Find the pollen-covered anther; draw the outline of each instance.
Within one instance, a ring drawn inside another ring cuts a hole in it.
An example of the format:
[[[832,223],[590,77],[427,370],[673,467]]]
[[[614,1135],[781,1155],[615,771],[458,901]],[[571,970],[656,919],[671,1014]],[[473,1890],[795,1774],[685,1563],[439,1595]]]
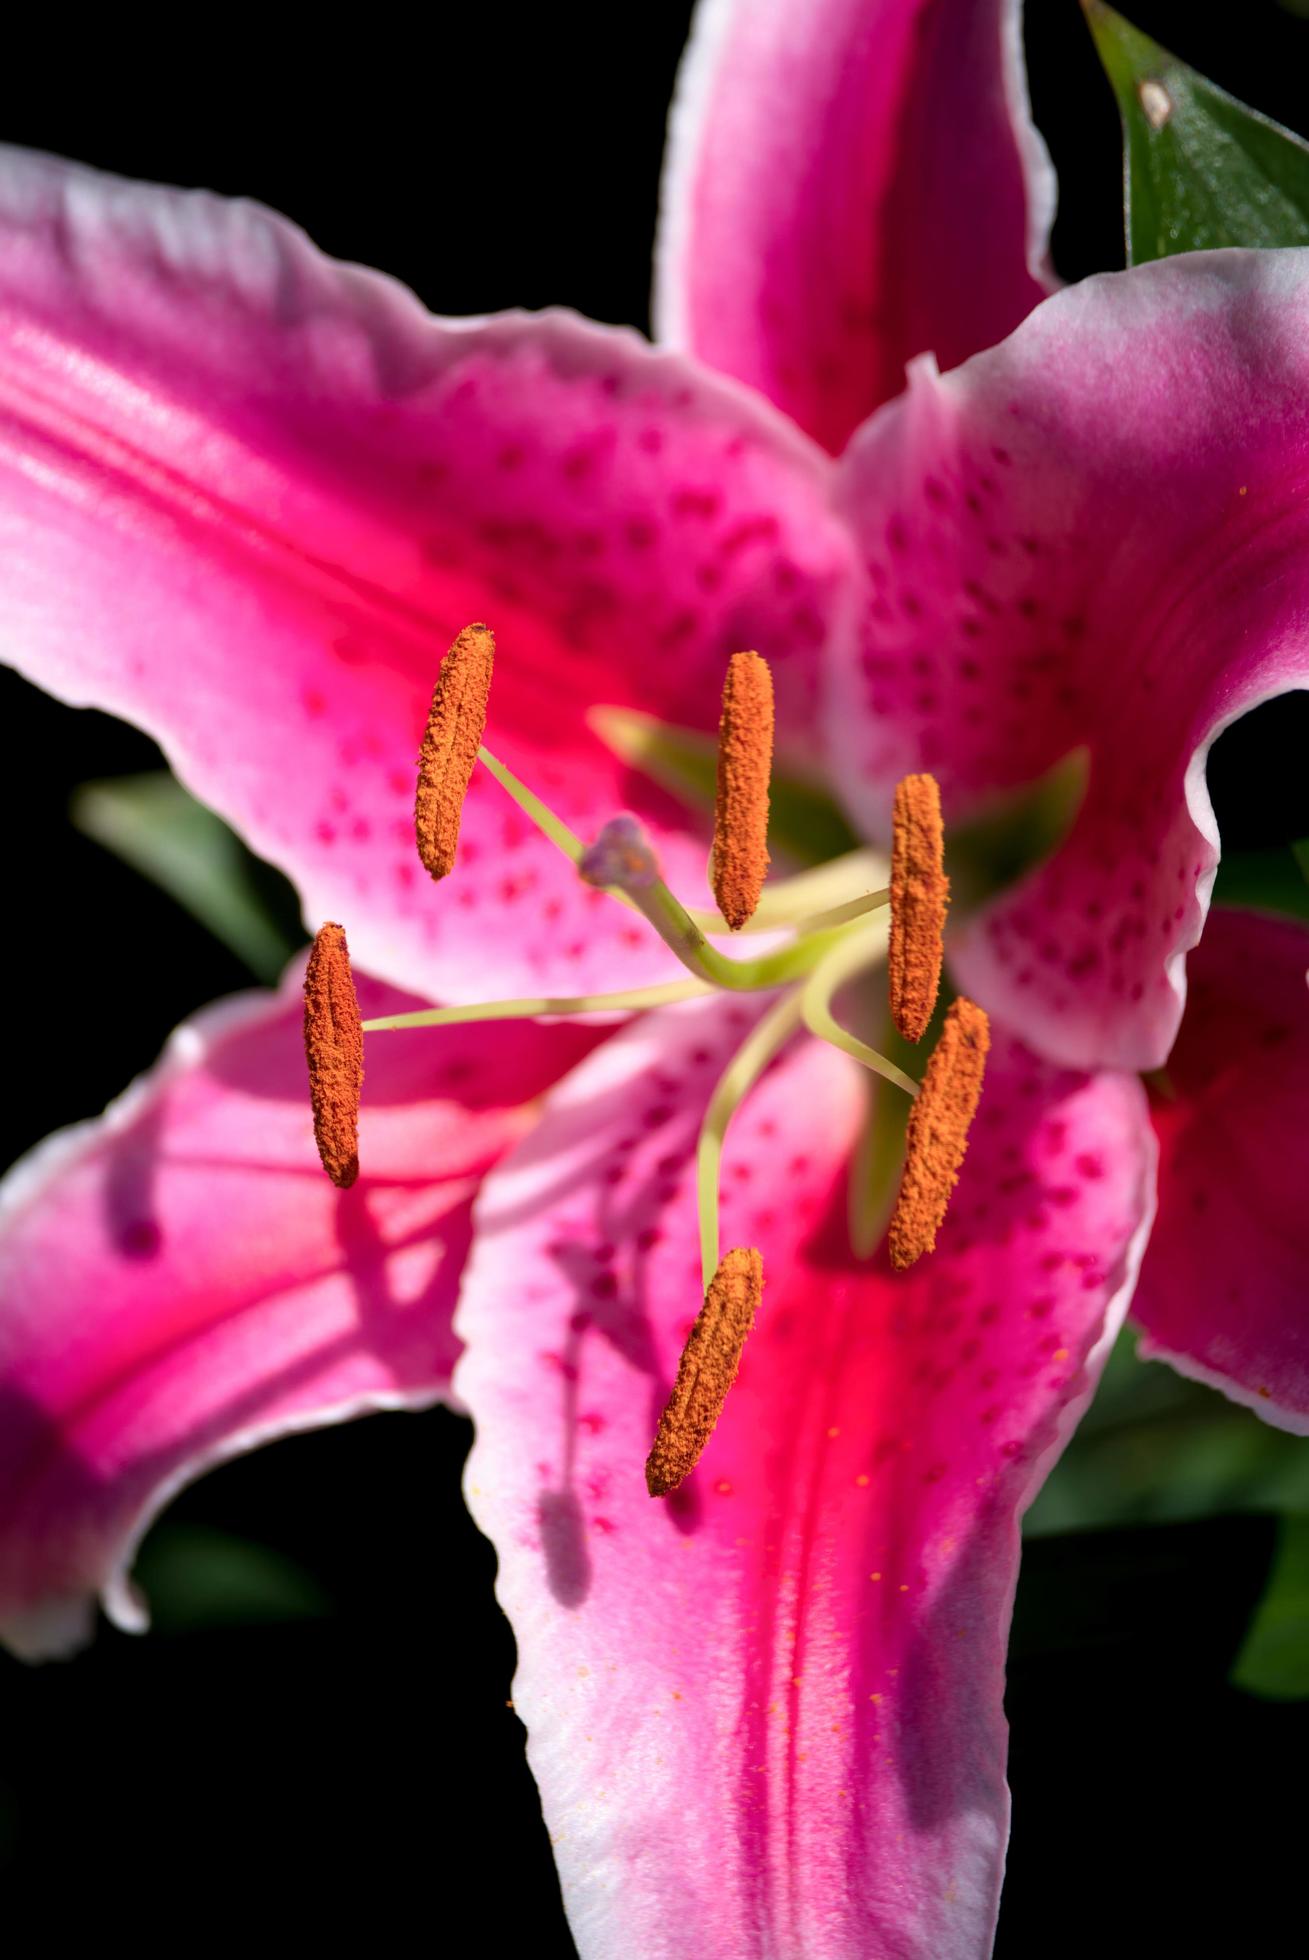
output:
[[[363,1072],[363,1034],[345,934],[340,924],[326,923],[318,931],[309,958],[304,981],[304,1035],[315,1136],[321,1161],[333,1183],[343,1189],[353,1185],[358,1173],[358,1121]]]
[[[888,1229],[891,1266],[902,1271],[934,1248],[966,1150],[969,1131],[981,1094],[990,1036],[986,1011],[962,996],[952,1003],[908,1121],[905,1164],[896,1206]]]
[[[477,622],[462,629],[442,661],[419,754],[414,828],[420,859],[434,880],[444,878],[454,867],[463,805],[485,728],[494,654],[494,636],[486,625]]]
[[[899,781],[894,798],[891,866],[891,893],[888,971],[890,1006],[895,1025],[906,1041],[918,1042],[929,1024],[938,995],[943,955],[943,936],[950,884],[944,872],[944,839],[939,787],[931,774],[912,774]]]
[[[743,927],[756,910],[769,862],[767,842],[770,779],[774,737],[774,698],[771,674],[766,661],[755,651],[733,653],[724,682],[717,759],[717,793],[710,879],[718,908],[732,930]]]
[[[719,1264],[681,1356],[675,1385],[663,1412],[644,1472],[651,1497],[665,1496],[675,1490],[693,1470],[716,1425],[736,1376],[744,1344],[751,1330],[762,1293],[763,1269],[760,1252],[738,1247],[728,1252]]]

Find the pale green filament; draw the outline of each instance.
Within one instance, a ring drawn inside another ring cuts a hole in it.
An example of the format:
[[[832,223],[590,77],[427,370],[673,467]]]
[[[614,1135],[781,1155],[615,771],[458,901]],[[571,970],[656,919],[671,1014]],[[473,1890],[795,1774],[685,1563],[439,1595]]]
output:
[[[879,960],[882,951],[880,938],[867,933],[853,932],[843,935],[836,946],[814,968],[801,992],[802,1017],[810,1032],[837,1047],[912,1097],[918,1094],[919,1085],[883,1055],[839,1025],[831,1010],[831,1001],[848,978]]]
[[[755,991],[793,984],[764,1014],[723,1071],[709,1102],[697,1142],[697,1195],[703,1283],[707,1290],[720,1263],[719,1178],[726,1132],[734,1114],[763,1071],[802,1025],[913,1097],[919,1086],[885,1057],[837,1024],[830,1004],[845,981],[880,958],[885,937],[864,923],[889,902],[889,891],[874,884],[886,875],[884,861],[862,849],[776,884],[764,892],[750,930],[793,928],[796,935],[784,946],[752,958],[729,958],[710,944],[705,932],[726,929],[716,912],[689,912],[660,878],[625,889],[605,885],[606,893],[641,913],[688,970],[689,977],[660,985],[570,997],[542,996],[433,1008],[372,1019],[362,1023],[365,1034],[520,1019],[536,1020],[606,1013],[639,1013],[724,990]],[[528,818],[577,869],[588,848],[513,772],[482,746],[479,759]]]
[[[528,817],[575,866],[580,861],[585,849],[584,844],[546,805],[483,745],[478,751],[479,759]]]
[[[887,861],[878,854],[862,848],[783,879],[766,883],[753,916],[741,930],[744,935],[790,926],[806,928],[815,917],[822,918],[825,910],[849,900],[880,895],[878,888],[887,875]],[[691,918],[707,933],[727,932],[726,922],[715,910],[690,909]]]
[[[762,1072],[802,1023],[802,994],[794,989],[763,1017],[737,1051],[715,1087],[704,1118],[697,1145],[697,1189],[703,1284],[706,1291],[719,1265],[719,1174],[724,1138],[733,1114]]]
[[[718,952],[706,939],[703,931],[662,880],[657,879],[643,890],[628,893],[606,885],[605,892],[640,911],[691,973],[708,985],[733,991],[756,991],[783,983],[808,974],[837,936],[836,927],[807,936],[786,947],[752,960],[735,960]],[[482,746],[478,756],[523,811],[575,866],[586,850],[579,839],[511,772]],[[859,900],[856,912],[866,908],[866,901]],[[845,919],[851,916],[845,908],[838,908]]]
[[[707,983],[691,978],[632,990],[586,996],[525,998],[422,1010],[363,1021],[362,1031],[368,1033],[503,1020],[563,1017],[610,1011],[638,1012],[704,996],[714,991]]]
[[[849,924],[878,910],[891,902],[889,887],[870,892],[818,913],[801,916],[786,922],[799,927],[804,935]],[[688,908],[685,915],[696,929],[703,933],[717,933],[729,931],[727,923],[718,913]],[[759,927],[752,918],[742,930],[775,930],[780,921]]]
[[[884,888],[853,899],[807,918],[803,922],[806,933],[824,931],[851,923],[889,905],[891,901],[890,888]]]
[[[901,1099],[899,1090],[869,1072],[864,1078],[867,1092],[867,1113],[852,1152],[847,1192],[847,1219],[851,1248],[857,1261],[870,1258],[883,1238],[893,1209],[905,1155],[906,1130],[911,1104]]]

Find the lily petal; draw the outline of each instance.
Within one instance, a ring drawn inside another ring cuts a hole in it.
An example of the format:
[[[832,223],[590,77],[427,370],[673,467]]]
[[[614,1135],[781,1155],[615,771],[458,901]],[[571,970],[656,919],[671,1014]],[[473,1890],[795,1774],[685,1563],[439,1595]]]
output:
[[[253,204],[126,183],[55,159],[0,151],[0,525],[6,545],[0,628],[4,656],[47,690],[127,716],[159,738],[183,780],[298,883],[310,918],[347,918],[356,955],[369,971],[430,996],[590,991],[667,977],[672,958],[621,909],[587,889],[480,770],[464,819],[458,883],[435,893],[415,859],[414,763],[440,658],[463,624],[485,618],[499,634],[488,744],[584,834],[625,804],[635,804],[660,842],[669,874],[703,891],[704,849],[663,794],[644,792],[583,721],[587,708],[605,701],[712,728],[727,657],[740,646],[767,648],[792,740],[804,744],[817,690],[817,657],[849,556],[843,530],[826,507],[827,459],[761,401],[634,336],[559,313],[439,322],[394,281],[324,259],[295,227]]]
[[[658,246],[655,317],[659,337],[754,385],[835,453],[876,405],[900,392],[908,359],[930,349],[947,368],[1007,334],[1050,289],[1046,251],[1055,198],[1054,174],[1027,107],[1019,0],[701,0],[671,116]]]
[[[594,1030],[520,1027],[388,1035],[369,1042],[362,1127],[363,1173],[352,1190],[336,1191],[318,1165],[308,1110],[296,969],[281,996],[244,995],[212,1007],[176,1032],[160,1064],[97,1120],[51,1137],[5,1179],[0,1203],[0,1638],[28,1658],[69,1651],[90,1637],[97,1593],[117,1625],[139,1631],[147,1613],[125,1576],[144,1528],[175,1491],[213,1464],[284,1433],[386,1407],[418,1407],[449,1396],[453,1302],[470,1238],[472,1201],[482,1175],[532,1122],[531,1100],[597,1039]],[[396,1011],[405,998],[361,979],[364,1012]]]
[[[1002,1666],[1018,1556],[1017,1520],[1084,1405],[1129,1296],[1152,1203],[1153,1146],[1139,1082],[1056,1074],[1001,1037],[941,1248],[906,1278],[850,1262],[843,1231],[846,1160],[864,1099],[845,1059],[811,1043],[792,1049],[754,1091],[727,1138],[723,1243],[763,1249],[764,1299],[723,1415],[692,1478],[673,1499],[651,1502],[642,1464],[700,1296],[690,1150],[709,1089],[747,1023],[745,1008],[713,1002],[668,1011],[625,1030],[555,1091],[538,1128],[485,1183],[457,1327],[467,1345],[455,1381],[477,1424],[466,1489],[474,1515],[499,1548],[499,1591],[520,1643],[514,1705],[524,1718],[574,1934],[585,1960],[694,1953],[710,1960],[817,1953],[837,1960],[979,1960],[995,1916],[1007,1827]]]
[[[1273,693],[1309,684],[1309,464],[1309,251],[1197,253],[1089,280],[1046,301],[1008,341],[941,379],[926,361],[915,368],[908,397],[880,411],[850,447],[844,496],[862,540],[866,584],[858,640],[838,657],[830,725],[846,796],[875,834],[886,832],[895,780],[922,768],[939,776],[948,822],[1001,788],[1032,780],[1078,745],[1090,749],[1089,792],[1069,835],[1051,859],[957,935],[951,952],[964,987],[1045,1053],[1069,1065],[1148,1068],[1162,1064],[1177,1031],[1185,993],[1184,956],[1201,934],[1219,849],[1203,771],[1208,745],[1226,724]]]
[[[1192,960],[1189,1004],[1154,1115],[1161,1142],[1159,1214],[1133,1312],[1144,1330],[1140,1354],[1167,1360],[1182,1373],[1219,1388],[1278,1427],[1309,1435],[1309,1233],[1303,1177],[1305,1123],[1309,1099],[1309,930],[1299,923],[1224,909],[1216,911]]]

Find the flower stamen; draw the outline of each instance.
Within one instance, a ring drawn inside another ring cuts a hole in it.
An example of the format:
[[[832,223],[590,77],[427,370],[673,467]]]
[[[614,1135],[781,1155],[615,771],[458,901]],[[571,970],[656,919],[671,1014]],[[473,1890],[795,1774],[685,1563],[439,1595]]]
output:
[[[711,858],[711,883],[718,908],[731,930],[740,930],[753,915],[760,897],[769,861],[767,842],[770,780],[774,737],[774,696],[770,669],[758,652],[748,651],[731,655],[723,688],[717,762],[715,825]]]
[[[666,1495],[678,1488],[695,1466],[713,1432],[738,1371],[741,1354],[762,1296],[763,1270],[761,1254],[755,1249],[735,1248],[728,1253],[708,1284],[704,1302],[680,1358],[675,1385],[663,1412],[645,1467],[647,1487],[652,1497]]]
[[[688,976],[681,980],[607,993],[567,997],[529,997],[420,1010],[366,1020],[361,1025],[365,1034],[505,1020],[567,1018],[599,1013],[635,1013],[710,995],[714,991],[708,984]]]
[[[943,957],[943,934],[950,887],[944,871],[944,841],[939,786],[930,773],[905,776],[897,786],[894,802],[891,869],[891,928],[888,958],[890,1005],[895,1025],[905,1040],[918,1043],[930,1022],[938,994]]]
[[[924,1254],[933,1250],[966,1151],[969,1129],[980,1098],[989,1044],[989,1022],[985,1011],[963,996],[953,1001],[909,1117],[904,1172],[889,1230],[889,1249],[892,1268],[905,1270]]]
[[[802,991],[802,1009],[805,1025],[812,1034],[838,1048],[912,1098],[919,1094],[919,1085],[887,1057],[839,1024],[832,1010],[832,1002],[839,989],[856,974],[876,964],[882,953],[880,938],[871,932],[849,933],[838,940],[811,973]]]
[[[726,1131],[739,1105],[775,1055],[780,1052],[802,1021],[802,1002],[798,989],[783,997],[755,1026],[732,1058],[716,1084],[705,1113],[697,1143],[697,1192],[703,1286],[707,1287],[719,1264],[719,1173]]]
[[[415,833],[420,860],[434,880],[445,878],[454,866],[463,805],[485,727],[494,656],[494,636],[484,624],[474,623],[463,628],[442,660],[419,755],[415,813]]]
[[[478,759],[529,819],[575,867],[579,864],[585,850],[583,843],[525,784],[483,745],[476,751]]]
[[[328,922],[319,929],[309,956],[304,982],[304,1035],[316,1143],[323,1166],[337,1188],[348,1189],[358,1176],[358,1118],[364,1069],[362,1027],[345,934],[340,924]]]
[[[660,875],[657,858],[639,819],[626,812],[607,820],[592,845],[585,845],[526,784],[482,746],[477,755],[521,810],[574,867],[583,881],[642,914],[691,974],[709,985],[735,991],[756,991],[805,976],[851,922],[887,904],[889,891],[867,892],[813,918],[798,920],[799,934],[790,944],[754,959],[736,959],[722,954],[708,942],[701,920],[682,905]]]
[[[494,651],[491,630],[477,623],[462,629],[442,663],[420,757],[414,825],[424,865],[436,879],[454,866],[464,796],[478,760],[587,883],[642,915],[688,971],[688,978],[609,994],[524,998],[430,1008],[361,1022],[343,928],[329,923],[318,934],[305,975],[305,1042],[319,1155],[336,1185],[347,1188],[358,1175],[358,1119],[365,1033],[470,1023],[646,1011],[713,992],[782,990],[732,1057],[711,1095],[697,1142],[696,1181],[704,1301],[646,1469],[653,1495],[675,1489],[693,1466],[717,1420],[763,1287],[760,1254],[738,1248],[720,1261],[719,1177],[727,1127],[754,1083],[801,1025],[914,1098],[902,1183],[890,1228],[892,1264],[901,1269],[932,1248],[956,1178],[980,1091],[988,1037],[986,1016],[968,1000],[954,1003],[922,1086],[836,1020],[832,1005],[845,983],[880,959],[885,941],[874,915],[890,902],[890,993],[894,1020],[909,1040],[921,1039],[933,1011],[943,958],[942,933],[947,900],[939,790],[931,775],[908,776],[897,786],[890,887],[869,890],[877,860],[859,850],[764,892],[774,715],[771,671],[756,652],[734,653],[725,678],[719,736],[716,819],[711,874],[718,913],[689,912],[665,882],[652,843],[635,815],[611,817],[589,847],[523,782],[483,746]],[[753,958],[731,958],[719,952],[706,933],[742,927],[756,920],[792,928],[788,943]]]
[[[882,859],[862,848],[765,885],[753,915],[741,931],[747,936],[784,927],[807,929],[812,925],[830,923],[837,910],[852,916],[851,907],[870,910],[890,902],[889,887],[879,888],[878,881],[888,873]],[[691,917],[707,932],[721,931],[726,923],[717,911],[690,908]]]

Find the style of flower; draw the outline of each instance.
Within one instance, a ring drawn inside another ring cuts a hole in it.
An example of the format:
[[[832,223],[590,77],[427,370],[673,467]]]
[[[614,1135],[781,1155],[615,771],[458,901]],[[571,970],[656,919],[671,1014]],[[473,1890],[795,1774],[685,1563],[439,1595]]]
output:
[[[1018,1520],[1089,1396],[1127,1307],[1156,1206],[1156,1144],[1139,1071],[1168,1063],[1171,1098],[1158,1112],[1158,1229],[1136,1295],[1147,1346],[1288,1427],[1309,1429],[1308,1241],[1294,1182],[1309,1047],[1298,927],[1228,913],[1209,921],[1174,1049],[1217,856],[1204,753],[1217,729],[1266,695],[1304,683],[1309,267],[1303,254],[1205,254],[1041,293],[1051,180],[1025,113],[1016,8],[999,0],[721,0],[703,11],[675,118],[662,234],[660,324],[666,343],[550,314],[434,321],[407,292],[372,273],[332,266],[285,222],[247,204],[132,186],[48,158],[8,153],[0,164],[0,601],[6,656],[45,688],[136,720],[161,740],[182,779],[296,880],[314,921],[342,919],[369,1020],[507,995],[562,997],[662,986],[678,975],[645,922],[584,883],[482,767],[463,807],[454,876],[433,888],[413,845],[413,761],[441,654],[468,620],[498,633],[494,752],[585,840],[630,809],[675,891],[702,876],[704,831],[618,754],[598,707],[709,728],[729,655],[765,653],[776,687],[780,766],[824,762],[862,831],[884,841],[896,783],[929,771],[940,783],[948,826],[1075,748],[1089,751],[1089,786],[1061,847],[964,927],[949,950],[959,979],[995,1023],[987,1086],[937,1251],[895,1276],[883,1256],[857,1259],[844,1221],[850,1155],[866,1133],[866,1076],[830,1044],[785,1047],[737,1113],[723,1158],[722,1238],[763,1252],[767,1287],[743,1364],[700,1468],[672,1496],[651,1500],[641,1474],[701,1293],[693,1153],[713,1087],[757,1020],[749,997],[707,994],[629,1020],[522,1022],[368,1035],[358,1179],[338,1190],[321,1174],[307,1122],[297,969],[273,1001],[243,996],[179,1030],[159,1068],[96,1124],[53,1139],[10,1176],[0,1237],[0,1627],[22,1652],[65,1650],[86,1636],[96,1595],[125,1626],[143,1625],[127,1576],[133,1547],[167,1497],[207,1465],[282,1432],[380,1407],[450,1399],[475,1417],[469,1503],[500,1555],[500,1594],[520,1644],[516,1699],[560,1860],[565,1902],[585,1955],[976,1955],[986,1952],[1007,1834],[1003,1649],[1018,1557]]]

